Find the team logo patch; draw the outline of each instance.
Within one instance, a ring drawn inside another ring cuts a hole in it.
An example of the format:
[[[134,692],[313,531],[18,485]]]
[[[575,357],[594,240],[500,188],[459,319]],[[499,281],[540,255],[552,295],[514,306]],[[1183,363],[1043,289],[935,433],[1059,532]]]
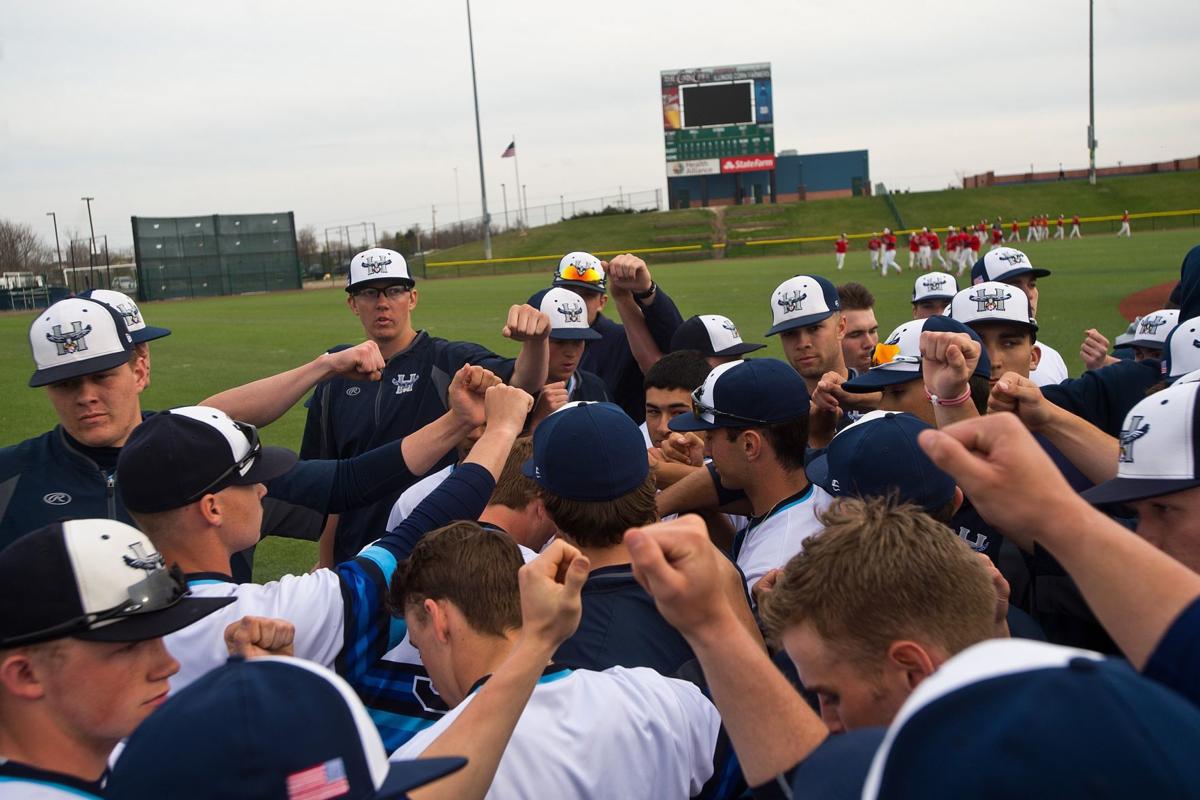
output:
[[[412,373],[407,375],[398,375],[392,379],[392,383],[396,386],[396,394],[411,393],[420,376],[416,373]]]
[[[51,333],[46,333],[46,339],[56,345],[57,355],[62,356],[82,352],[87,350],[86,336],[92,332],[92,326],[86,325],[79,321],[74,321],[71,331],[64,333],[61,325],[54,325]]]
[[[1133,444],[1148,433],[1151,427],[1149,423],[1142,424],[1144,417],[1140,415],[1132,417],[1130,428],[1121,430],[1119,439],[1120,443],[1119,463],[1134,463]]]
[[[934,290],[943,288],[948,281],[944,275],[927,276],[923,282],[924,285],[927,290]]]
[[[43,502],[50,505],[57,506],[62,506],[70,503],[72,498],[68,493],[62,492],[50,492],[43,496]]]
[[[124,317],[127,327],[140,324],[142,322],[139,310],[131,304],[127,303],[117,303],[116,308],[120,314]]]
[[[807,297],[807,293],[803,293],[799,290],[793,290],[788,292],[781,294],[777,300],[777,304],[784,309],[784,313],[790,314],[802,309],[802,303]]]
[[[134,552],[134,556],[124,555],[123,560],[126,565],[132,568],[139,569],[149,572],[166,566],[162,555],[155,551],[147,553],[142,542],[135,542],[129,545],[129,549]]]
[[[581,321],[581,316],[584,312],[584,307],[579,303],[573,302],[555,306],[556,311],[563,316],[565,322],[570,323],[577,323]]]
[[[1026,259],[1024,254],[1018,251],[1011,251],[1008,252],[997,254],[997,259],[1006,262],[1011,266],[1015,266],[1020,264],[1025,263]]]
[[[892,334],[892,335],[888,340],[883,343],[886,345],[898,345],[901,339],[901,332],[898,330]]]
[[[964,541],[976,552],[985,552],[988,544],[989,538],[986,534],[980,533],[974,533],[968,528],[960,526],[958,532],[959,537]]]
[[[733,338],[739,339],[741,338],[737,327],[728,319],[722,321],[721,325],[723,329],[729,332]]]
[[[968,299],[977,302],[977,311],[981,312],[988,311],[1002,311],[1006,310],[1005,305],[1006,301],[1012,298],[1012,294],[998,288],[993,289],[987,289],[968,296]]]
[[[361,387],[356,386],[352,386],[347,388],[345,394],[349,397],[353,397],[359,395],[361,392]]]
[[[362,259],[361,265],[365,270],[367,275],[381,274],[387,272],[387,268],[392,262],[390,256],[382,255],[368,255]]]
[[[1167,318],[1157,315],[1153,317],[1145,317],[1140,320],[1138,327],[1138,335],[1156,335],[1158,329],[1168,322]]]
[[[427,712],[437,714],[444,714],[449,710],[447,705],[435,689],[430,678],[426,676],[413,676],[413,693],[422,709]]]

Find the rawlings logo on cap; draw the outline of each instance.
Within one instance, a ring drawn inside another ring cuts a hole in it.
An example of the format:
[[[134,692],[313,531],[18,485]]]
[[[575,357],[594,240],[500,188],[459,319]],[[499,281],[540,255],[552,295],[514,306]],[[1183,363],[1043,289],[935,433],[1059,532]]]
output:
[[[563,316],[565,322],[572,323],[580,322],[585,309],[580,303],[565,303],[554,307]]]
[[[1139,323],[1138,328],[1138,334],[1156,335],[1158,328],[1168,323],[1168,319],[1157,315],[1153,317],[1143,317]]]
[[[46,333],[46,339],[56,345],[57,355],[62,356],[88,350],[85,337],[92,332],[92,327],[79,321],[74,321],[70,332],[63,333],[61,325],[54,325],[52,329],[53,333]]]
[[[987,289],[967,297],[977,303],[977,311],[981,312],[988,311],[1005,311],[1005,300],[1012,299],[1012,294],[997,288],[995,289]]]
[[[803,293],[799,290],[793,290],[782,294],[777,300],[777,304],[783,308],[785,313],[793,313],[802,309],[802,303],[807,297],[807,293]]]
[[[134,542],[127,546],[135,553],[133,557],[126,555],[122,557],[125,564],[131,568],[140,569],[148,572],[165,567],[165,562],[160,553],[156,552],[147,553],[142,542]]]
[[[362,259],[361,264],[365,269],[367,275],[371,275],[385,273],[388,267],[392,262],[390,256],[384,255],[368,255]]]
[[[1133,463],[1133,446],[1136,441],[1146,435],[1150,429],[1150,423],[1141,424],[1144,417],[1139,415],[1132,418],[1130,428],[1121,430],[1119,439],[1120,443],[1119,463]]]

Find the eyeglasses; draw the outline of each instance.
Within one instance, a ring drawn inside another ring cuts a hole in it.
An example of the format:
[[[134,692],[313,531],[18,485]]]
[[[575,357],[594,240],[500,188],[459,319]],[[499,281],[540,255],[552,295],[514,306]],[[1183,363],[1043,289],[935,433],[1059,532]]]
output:
[[[900,354],[901,347],[897,344],[878,343],[875,348],[872,356],[871,367],[875,367],[895,363],[907,363],[920,364],[920,356],[908,356]]]
[[[594,266],[589,266],[581,268],[573,264],[566,264],[559,267],[556,274],[558,278],[564,280],[577,281],[602,285],[605,281],[605,275],[601,270]]]
[[[703,386],[694,390],[691,396],[692,402],[692,413],[695,419],[711,424],[716,424],[716,415],[727,419],[753,426],[768,426],[773,424],[763,420],[741,416],[719,410],[703,402],[700,397]]]
[[[395,300],[409,293],[412,287],[401,285],[393,285],[382,289],[371,287],[361,289],[354,292],[354,296],[364,299],[372,301],[378,300],[381,294],[385,295],[388,300]]]
[[[202,489],[190,496],[182,505],[188,505],[198,500],[221,484],[236,471],[242,475],[246,474],[250,465],[262,451],[262,447],[256,427],[247,423],[233,421],[234,426],[244,434],[249,442],[249,449],[245,454]]]
[[[130,586],[127,591],[128,599],[113,608],[79,616],[55,625],[0,641],[0,647],[9,647],[46,641],[76,632],[89,630],[98,623],[166,609],[188,594],[189,590],[184,574],[177,564],[168,569],[161,565],[150,571],[144,579]]]

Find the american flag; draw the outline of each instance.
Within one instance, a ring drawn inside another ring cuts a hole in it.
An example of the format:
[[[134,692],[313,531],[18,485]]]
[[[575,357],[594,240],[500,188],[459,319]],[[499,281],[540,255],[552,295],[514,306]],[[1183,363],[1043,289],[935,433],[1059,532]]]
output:
[[[515,147],[515,140],[510,143],[501,156],[502,158],[515,157],[516,152]]]
[[[345,796],[350,790],[343,761],[339,757],[324,763],[289,775],[286,782],[288,800],[325,800]]]

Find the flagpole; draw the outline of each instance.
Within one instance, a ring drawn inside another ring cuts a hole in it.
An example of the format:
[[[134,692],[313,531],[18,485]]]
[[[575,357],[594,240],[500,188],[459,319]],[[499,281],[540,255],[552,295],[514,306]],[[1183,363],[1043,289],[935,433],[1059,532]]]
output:
[[[519,187],[521,186],[519,175],[519,158],[515,142],[515,133],[512,138],[513,146],[514,165],[516,177],[516,186]],[[520,196],[518,193],[518,208],[520,212],[518,215],[519,227],[525,228],[529,227],[525,218],[524,208],[520,201]]]
[[[466,0],[467,17],[475,117],[480,178],[481,202],[483,221],[484,253],[485,259],[492,259],[492,249],[490,233],[490,217],[487,204],[482,146],[481,131],[473,40],[473,35],[470,12],[470,0]]]

